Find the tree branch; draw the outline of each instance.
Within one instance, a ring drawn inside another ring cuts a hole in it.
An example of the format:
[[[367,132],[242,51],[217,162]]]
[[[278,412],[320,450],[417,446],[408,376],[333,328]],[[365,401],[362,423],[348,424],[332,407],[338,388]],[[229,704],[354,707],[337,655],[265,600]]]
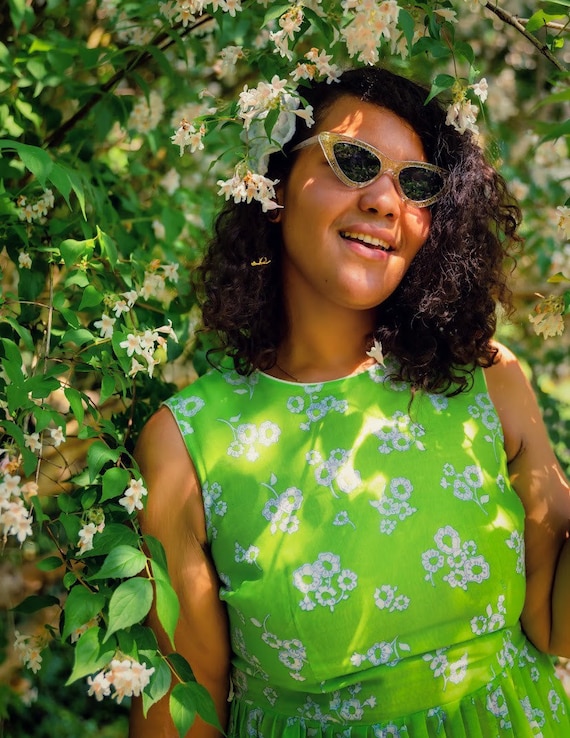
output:
[[[559,70],[563,72],[567,71],[566,67],[553,55],[547,45],[543,43],[534,35],[528,31],[518,18],[499,7],[493,2],[487,1],[485,7],[505,23],[512,26],[518,31],[554,65]]]
[[[92,95],[88,101],[73,115],[47,137],[46,142],[46,148],[59,146],[69,131],[80,121],[85,118],[94,106],[124,78],[133,70],[152,59],[152,54],[147,51],[136,54],[123,68],[119,70],[101,86],[99,91]],[[212,19],[209,15],[205,15],[195,23],[181,30],[179,34],[181,38]],[[177,41],[166,34],[154,41],[159,49],[164,51]]]

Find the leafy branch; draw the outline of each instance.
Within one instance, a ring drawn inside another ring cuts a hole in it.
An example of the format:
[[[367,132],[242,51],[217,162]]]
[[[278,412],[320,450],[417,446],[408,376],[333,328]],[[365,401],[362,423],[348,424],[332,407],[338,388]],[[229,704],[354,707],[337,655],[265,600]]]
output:
[[[543,42],[527,30],[525,22],[517,17],[501,8],[493,2],[487,1],[485,7],[505,23],[513,27],[520,33],[561,72],[568,71],[564,64],[555,57],[550,50],[547,44]],[[563,30],[568,26],[566,25],[559,30]]]

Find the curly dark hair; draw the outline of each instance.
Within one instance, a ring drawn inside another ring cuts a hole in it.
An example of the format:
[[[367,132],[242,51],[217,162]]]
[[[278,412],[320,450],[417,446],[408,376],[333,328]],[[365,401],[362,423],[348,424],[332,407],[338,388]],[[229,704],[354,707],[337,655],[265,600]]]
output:
[[[508,314],[512,312],[511,293],[507,285],[507,263],[514,267],[513,253],[521,240],[516,231],[522,217],[519,208],[508,192],[505,181],[491,165],[469,131],[462,134],[446,122],[446,111],[436,98],[426,104],[428,90],[383,68],[368,67],[345,71],[337,84],[315,83],[300,89],[301,95],[313,108],[316,127],[339,97],[350,96],[388,109],[409,123],[421,139],[427,159],[450,172],[447,188],[440,200],[431,206],[432,218],[429,237],[416,256],[399,286],[377,309],[375,336],[382,342],[383,350],[398,359],[398,378],[427,391],[454,394],[470,387],[475,366],[492,366],[497,354],[491,340],[496,328],[496,309],[499,302]],[[257,202],[235,204],[230,200],[217,217],[214,234],[197,275],[205,328],[216,331],[226,353],[233,358],[238,373],[274,367],[279,346],[288,329],[281,283],[281,227],[271,222]],[[301,121],[292,140],[278,153],[271,155],[267,177],[286,181],[296,156],[287,153],[313,132]],[[266,266],[252,267],[250,263],[265,257],[272,261]]]

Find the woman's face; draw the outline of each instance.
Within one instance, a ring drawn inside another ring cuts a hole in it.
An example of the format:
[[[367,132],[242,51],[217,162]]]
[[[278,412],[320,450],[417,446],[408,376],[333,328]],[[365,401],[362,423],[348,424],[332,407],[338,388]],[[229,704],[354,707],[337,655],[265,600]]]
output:
[[[316,143],[300,150],[287,181],[280,192],[280,201],[284,208],[280,211],[284,246],[283,262],[285,294],[290,305],[302,305],[308,309],[323,310],[328,306],[349,310],[372,311],[394,291],[427,238],[431,221],[430,209],[418,207],[402,200],[389,173],[361,189],[349,188],[338,179],[327,162],[320,146]],[[388,110],[346,95],[335,102],[313,135],[321,131],[342,133],[372,144],[393,160],[426,160],[421,140],[409,124]]]

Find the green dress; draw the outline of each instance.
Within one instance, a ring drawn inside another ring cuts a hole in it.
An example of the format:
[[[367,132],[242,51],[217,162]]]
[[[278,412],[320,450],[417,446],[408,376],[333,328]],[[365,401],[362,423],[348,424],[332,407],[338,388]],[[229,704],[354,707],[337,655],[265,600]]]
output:
[[[233,655],[233,695],[229,733],[233,737],[284,738],[493,737],[570,736],[570,706],[549,657],[536,650],[523,634],[519,622],[525,594],[524,510],[509,482],[500,423],[487,391],[483,370],[476,371],[472,390],[454,397],[411,392],[408,384],[391,380],[389,369],[377,365],[356,375],[319,384],[288,383],[259,372],[245,378],[232,371],[208,373],[168,401],[201,480],[209,545],[221,582],[220,597],[228,607]]]

